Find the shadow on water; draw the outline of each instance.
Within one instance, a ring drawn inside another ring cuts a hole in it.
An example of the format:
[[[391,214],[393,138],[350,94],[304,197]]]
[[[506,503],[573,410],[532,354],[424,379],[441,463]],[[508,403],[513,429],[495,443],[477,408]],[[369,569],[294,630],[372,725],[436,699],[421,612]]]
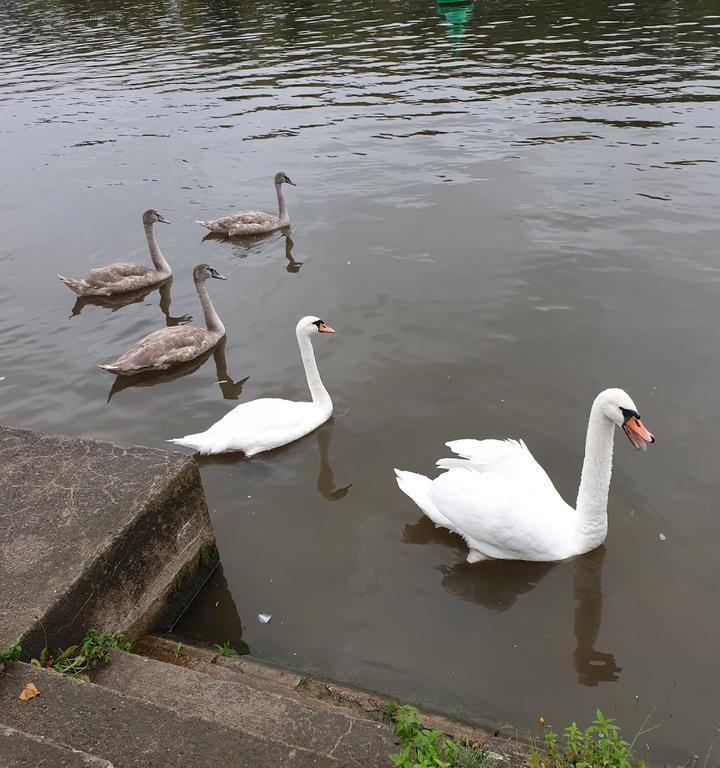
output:
[[[86,306],[91,305],[107,309],[113,312],[135,303],[140,303],[154,291],[159,289],[159,306],[165,318],[166,326],[171,327],[187,323],[193,319],[192,315],[186,314],[175,316],[170,315],[170,308],[172,300],[171,293],[172,277],[164,283],[139,290],[114,296],[92,296],[78,297],[71,311],[70,318],[78,316]]]
[[[298,273],[304,262],[299,262],[294,259],[292,251],[295,243],[290,236],[290,227],[268,233],[230,237],[221,233],[210,232],[202,238],[202,242],[210,241],[221,242],[226,242],[232,245],[234,258],[246,258],[255,252],[261,252],[261,246],[267,246],[283,237],[285,248],[285,257],[287,261],[286,270],[291,273]]]
[[[189,639],[204,642],[217,642],[219,638],[228,643],[240,654],[249,654],[250,649],[243,639],[242,621],[220,563],[207,580],[186,610],[171,629],[171,631]],[[198,631],[197,627],[202,627],[202,631]]]
[[[477,604],[494,611],[503,612],[513,607],[520,596],[529,593],[555,568],[573,566],[574,625],[575,640],[574,665],[580,685],[595,687],[601,682],[616,682],[622,669],[617,665],[613,654],[597,651],[594,647],[601,627],[603,598],[602,591],[602,572],[606,549],[602,546],[567,563],[556,563],[490,560],[474,564],[463,562],[450,566],[443,564],[436,568],[442,575],[442,585],[447,592],[463,600]],[[423,516],[416,523],[406,525],[403,531],[403,542],[414,544],[440,544],[451,547],[464,555],[467,548],[461,537],[442,528],[436,528],[432,521]]]
[[[277,458],[292,451],[299,445],[314,438],[317,445],[319,456],[318,472],[316,488],[319,495],[329,502],[337,501],[345,497],[351,488],[352,483],[337,489],[330,459],[330,449],[332,434],[335,424],[334,419],[331,418],[312,433],[288,445],[260,454],[255,458],[249,459],[239,452],[221,454],[213,456],[204,456],[196,455],[196,460],[201,467],[215,465],[233,465],[247,461],[277,460]]]
[[[236,381],[231,378],[228,373],[225,353],[227,340],[224,336],[213,349],[209,350],[195,359],[174,367],[165,371],[147,372],[129,376],[116,376],[107,398],[108,403],[117,394],[126,389],[134,387],[150,387],[169,382],[191,374],[199,370],[212,355],[215,359],[217,382],[224,399],[235,400],[239,398],[244,384],[248,381],[249,377]]]

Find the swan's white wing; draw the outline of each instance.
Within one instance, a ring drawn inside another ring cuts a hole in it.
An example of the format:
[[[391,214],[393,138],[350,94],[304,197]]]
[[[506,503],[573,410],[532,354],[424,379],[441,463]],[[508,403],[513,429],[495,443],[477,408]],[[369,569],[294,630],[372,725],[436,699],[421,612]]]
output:
[[[220,453],[228,451],[244,451],[248,456],[286,444],[307,434],[326,420],[330,416],[312,402],[300,402],[271,398],[264,398],[238,405],[204,432],[171,441],[194,448],[202,453]]]
[[[311,402],[298,402],[274,398],[264,398],[237,405],[221,419],[210,427],[208,431],[240,434],[247,438],[251,438],[261,435],[268,437],[279,431],[290,434],[314,421],[318,410],[317,406]]]
[[[464,466],[480,472],[491,472],[504,477],[512,483],[520,483],[534,495],[547,494],[549,498],[556,497],[560,500],[559,494],[545,471],[532,455],[523,440],[508,440],[488,439],[483,440],[461,439],[447,442],[446,446],[463,459],[439,459],[436,466],[447,469]]]
[[[569,536],[574,529],[571,518],[574,512],[557,494],[552,487],[553,494],[537,494],[533,487],[511,479],[507,474],[474,471],[470,468],[453,468],[434,480],[428,494],[430,499],[440,512],[466,540],[470,547],[492,557],[506,559],[545,560],[559,560],[571,554]]]

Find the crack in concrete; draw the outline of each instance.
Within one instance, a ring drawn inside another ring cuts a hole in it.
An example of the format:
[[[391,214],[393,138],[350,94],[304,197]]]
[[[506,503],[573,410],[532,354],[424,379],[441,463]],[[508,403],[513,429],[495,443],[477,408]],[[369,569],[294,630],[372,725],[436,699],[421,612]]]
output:
[[[347,731],[343,734],[339,736],[335,744],[331,750],[327,756],[334,759],[334,754],[342,742],[351,732],[355,721],[351,718],[349,718],[349,726]]]

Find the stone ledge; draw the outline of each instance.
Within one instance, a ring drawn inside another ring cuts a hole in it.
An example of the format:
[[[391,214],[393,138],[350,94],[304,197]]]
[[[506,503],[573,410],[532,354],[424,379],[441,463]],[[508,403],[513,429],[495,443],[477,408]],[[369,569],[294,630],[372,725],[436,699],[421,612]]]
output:
[[[139,635],[149,627],[181,568],[197,559],[202,547],[213,545],[214,536],[196,462],[181,454],[139,447],[125,447],[93,440],[46,435],[30,430],[0,426],[0,594],[0,645],[20,639],[24,657],[35,655],[47,644],[52,650],[77,642],[90,627]]]

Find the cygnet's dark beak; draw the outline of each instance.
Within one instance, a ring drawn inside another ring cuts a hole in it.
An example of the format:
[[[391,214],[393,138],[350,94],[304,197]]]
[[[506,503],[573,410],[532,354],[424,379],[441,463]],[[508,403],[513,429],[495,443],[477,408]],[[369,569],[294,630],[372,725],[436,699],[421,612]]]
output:
[[[286,176],[285,178],[285,182],[293,186],[297,186],[295,182],[293,182],[290,178]]]
[[[209,269],[212,278],[224,280],[228,279],[216,270],[212,268]]]
[[[172,222],[168,221],[165,217],[158,213],[157,218],[158,222],[169,224]]]

